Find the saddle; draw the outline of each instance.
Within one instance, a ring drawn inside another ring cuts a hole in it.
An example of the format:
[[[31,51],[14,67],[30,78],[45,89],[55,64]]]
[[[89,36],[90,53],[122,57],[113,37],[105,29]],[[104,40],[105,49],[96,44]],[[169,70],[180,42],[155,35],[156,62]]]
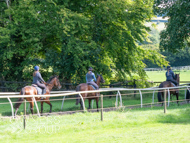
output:
[[[37,92],[38,95],[42,95],[42,89],[35,84],[32,84],[32,86],[36,88]]]
[[[95,90],[97,89],[90,83],[86,83],[89,85]]]
[[[171,89],[177,93],[179,93],[179,89]],[[169,81],[174,87],[177,87],[173,82]]]

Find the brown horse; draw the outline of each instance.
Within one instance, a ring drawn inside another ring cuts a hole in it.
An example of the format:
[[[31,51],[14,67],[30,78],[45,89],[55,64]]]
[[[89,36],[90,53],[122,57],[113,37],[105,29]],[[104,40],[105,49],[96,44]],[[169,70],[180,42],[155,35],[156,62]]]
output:
[[[96,95],[100,93],[83,93],[81,94],[85,103],[85,98],[88,98],[89,104],[89,108],[87,109],[90,109],[91,105],[91,100],[94,99],[96,100],[97,112],[98,110],[99,112],[98,107],[99,96]],[[90,85],[89,85],[86,83],[82,83],[80,84],[76,87],[76,91],[85,91],[94,90],[94,88]],[[99,87],[100,86],[100,82],[102,83],[106,82],[105,81],[102,76],[103,75],[97,75],[97,79],[96,83]],[[77,106],[80,100],[81,110],[82,108],[82,102],[79,98],[79,96],[76,101],[76,104]]]
[[[160,88],[174,87],[174,86],[170,81],[166,81],[162,82],[159,86],[159,88]],[[162,106],[163,105],[164,97],[164,90],[159,90],[158,93],[158,102],[162,102]],[[179,90],[177,89],[169,89],[170,93],[171,96],[171,94],[176,95],[177,101],[177,105],[178,103]],[[179,74],[175,74],[175,79],[178,83],[179,85],[180,77],[179,79]],[[168,93],[168,92],[167,90],[166,93],[166,97]]]
[[[57,76],[53,76],[51,77],[50,78],[46,84],[46,91],[45,95],[50,94],[50,92],[54,86],[58,88],[59,90],[61,87],[59,80]],[[17,103],[15,103],[14,108],[16,109],[15,112],[15,117],[16,115],[18,110],[20,106],[24,100],[25,99],[30,103],[31,114],[32,113],[33,115],[33,112],[34,102],[32,97],[25,97],[27,98],[19,98],[17,101]],[[21,95],[37,95],[37,91],[35,87],[31,86],[25,86],[25,87],[21,89],[20,94]],[[50,114],[52,110],[52,103],[51,105],[49,98],[51,97],[45,97],[45,99],[41,100],[41,97],[35,97],[36,102],[37,101],[41,101],[41,115],[43,112],[43,104],[44,102],[50,105],[50,112],[49,110]]]

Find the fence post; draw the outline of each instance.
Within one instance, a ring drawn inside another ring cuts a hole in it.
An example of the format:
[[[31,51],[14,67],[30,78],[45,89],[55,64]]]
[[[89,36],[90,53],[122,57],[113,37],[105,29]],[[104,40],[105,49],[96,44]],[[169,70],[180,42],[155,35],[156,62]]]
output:
[[[118,93],[117,91],[116,98],[116,109],[118,106]]]
[[[154,105],[154,99],[155,89],[153,92],[152,102]]]
[[[6,98],[9,100],[11,106],[12,114],[12,118],[14,118],[14,112],[13,105],[9,97]]]
[[[120,98],[120,107],[122,107],[122,98],[119,90],[118,89],[118,94]]]
[[[169,108],[170,98],[170,92],[168,88],[168,106]]]
[[[164,89],[164,113],[166,113],[166,107],[167,109],[166,100],[166,89]]]
[[[79,93],[80,98],[81,98],[83,109],[84,112],[85,110],[85,106],[83,98],[81,94]]]
[[[103,121],[103,95],[101,93],[101,121]]]
[[[35,97],[33,95],[33,100],[36,106],[38,116],[40,117],[40,115],[37,103]]]
[[[61,110],[63,110],[63,106],[64,102],[66,96],[64,96],[62,102]]]
[[[24,129],[26,128],[26,98],[24,101],[24,117],[23,121]]]
[[[142,96],[141,90],[139,90],[141,101],[141,108],[143,107],[142,103],[143,105],[142,99],[143,101]]]
[[[134,88],[134,89],[136,89],[136,80],[134,78],[134,86],[133,84]],[[135,90],[134,91],[134,97],[136,97],[136,90]]]

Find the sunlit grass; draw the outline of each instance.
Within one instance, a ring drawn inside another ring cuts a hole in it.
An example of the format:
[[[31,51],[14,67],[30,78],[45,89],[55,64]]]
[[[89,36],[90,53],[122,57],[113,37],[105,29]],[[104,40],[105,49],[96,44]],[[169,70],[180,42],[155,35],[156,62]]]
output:
[[[154,81],[161,81],[161,82],[166,80],[166,76],[165,75],[166,71],[146,71],[147,74],[149,78],[149,80]],[[190,81],[190,70],[186,70],[188,71],[179,71],[181,72],[178,71],[177,73],[180,73],[180,81]]]
[[[116,142],[143,142],[141,143],[148,142],[189,142],[190,140],[189,131],[190,133],[190,109],[189,105],[183,105],[177,109],[174,107],[169,107],[166,114],[163,113],[163,107],[154,107],[150,109],[145,108],[141,109],[129,109],[121,110],[113,112],[104,112],[104,120],[100,122],[100,113],[78,113],[70,115],[56,116],[41,117],[39,118],[35,116],[26,119],[26,130],[23,130],[23,118],[13,120],[7,119],[0,119],[0,138],[1,142],[73,142]]]

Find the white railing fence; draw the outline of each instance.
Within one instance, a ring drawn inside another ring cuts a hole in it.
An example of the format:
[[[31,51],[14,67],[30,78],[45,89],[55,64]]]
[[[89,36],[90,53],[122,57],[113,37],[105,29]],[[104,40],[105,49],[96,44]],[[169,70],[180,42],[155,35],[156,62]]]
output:
[[[140,98],[140,106],[142,109],[143,105],[143,91],[149,91],[149,93],[152,93],[152,103],[154,103],[155,93],[156,92],[158,92],[158,90],[167,90],[168,94],[168,105],[169,107],[170,99],[170,94],[169,90],[174,89],[185,90],[185,100],[186,98],[186,90],[189,90],[190,92],[190,86],[178,86],[178,87],[160,88],[156,87],[140,89],[135,89],[117,88],[108,88],[96,90],[90,91],[82,91],[78,92],[72,91],[52,91],[50,95],[19,95],[19,92],[0,92],[0,99],[8,99],[10,106],[11,106],[12,116],[14,119],[14,113],[13,102],[10,100],[13,98],[19,98],[32,97],[34,102],[36,106],[37,111],[37,115],[40,116],[40,114],[37,103],[35,99],[35,97],[63,97],[61,107],[61,111],[63,108],[63,107],[65,99],[66,96],[77,95],[77,94],[79,95],[81,100],[82,100],[83,111],[85,111],[85,104],[81,94],[84,93],[92,93],[96,92],[100,93],[109,92],[114,92],[118,93],[114,96],[116,96],[116,108],[118,107],[118,103],[119,103],[119,107],[122,107],[122,96],[121,92],[126,91],[135,91],[139,92]]]

